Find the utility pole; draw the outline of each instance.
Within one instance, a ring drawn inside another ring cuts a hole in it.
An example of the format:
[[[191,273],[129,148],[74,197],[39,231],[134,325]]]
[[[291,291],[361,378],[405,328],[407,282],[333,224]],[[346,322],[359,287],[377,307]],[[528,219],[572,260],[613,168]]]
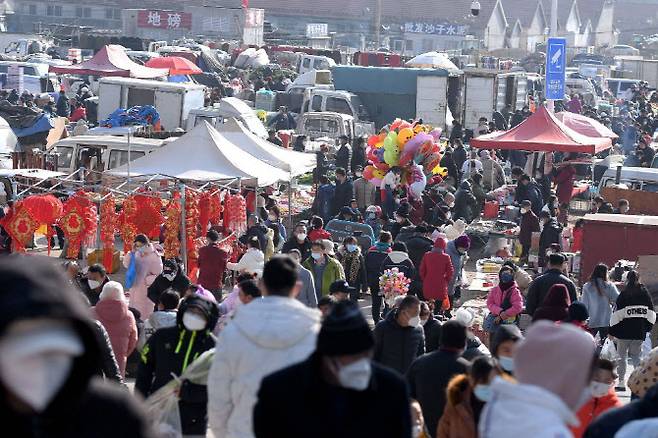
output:
[[[373,25],[375,29],[375,41],[376,45],[375,49],[378,50],[381,45],[381,27],[382,5],[382,0],[376,0],[374,15],[374,21]]]
[[[551,0],[551,4],[550,27],[550,36],[554,37],[558,37],[558,0]]]

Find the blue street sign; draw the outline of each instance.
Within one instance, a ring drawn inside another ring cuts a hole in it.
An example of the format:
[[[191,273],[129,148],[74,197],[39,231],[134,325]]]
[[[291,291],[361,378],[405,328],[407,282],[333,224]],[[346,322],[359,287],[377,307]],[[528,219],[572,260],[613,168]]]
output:
[[[566,38],[549,38],[547,43],[546,60],[546,77],[545,98],[548,100],[560,100],[564,98],[565,92],[566,53]]]

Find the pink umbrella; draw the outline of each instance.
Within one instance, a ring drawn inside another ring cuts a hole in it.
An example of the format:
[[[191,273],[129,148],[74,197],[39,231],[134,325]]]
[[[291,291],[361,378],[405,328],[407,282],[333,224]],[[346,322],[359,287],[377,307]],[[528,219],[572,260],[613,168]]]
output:
[[[578,114],[566,111],[555,113],[556,118],[566,125],[566,126],[583,135],[590,137],[600,137],[614,139],[618,138],[617,134],[616,134],[608,128],[599,122],[591,118]]]

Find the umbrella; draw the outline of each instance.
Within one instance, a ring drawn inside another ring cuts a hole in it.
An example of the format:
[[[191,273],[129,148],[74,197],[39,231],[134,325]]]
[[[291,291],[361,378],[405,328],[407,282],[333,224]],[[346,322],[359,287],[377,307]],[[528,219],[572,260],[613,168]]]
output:
[[[613,139],[619,138],[617,134],[616,134],[604,125],[593,119],[579,114],[564,111],[555,114],[556,118],[566,125],[568,127],[581,134],[591,137],[601,137]]]
[[[405,63],[405,66],[419,68],[442,68],[448,70],[459,70],[453,62],[448,58],[446,54],[434,51],[428,52],[418,55]]]
[[[161,57],[153,58],[145,64],[147,67],[154,68],[161,68],[168,69],[171,76],[180,75],[193,75],[203,73],[202,70],[190,61],[184,58],[176,56],[169,57]]]

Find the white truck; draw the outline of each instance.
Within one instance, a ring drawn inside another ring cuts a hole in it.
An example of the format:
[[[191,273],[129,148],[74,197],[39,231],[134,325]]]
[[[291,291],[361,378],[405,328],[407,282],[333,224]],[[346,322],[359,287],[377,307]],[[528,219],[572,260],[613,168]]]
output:
[[[177,128],[186,128],[188,116],[192,109],[203,108],[205,95],[205,86],[185,83],[172,83],[153,80],[147,80],[128,78],[102,78],[99,82],[99,96],[98,117],[100,121],[119,108],[128,108],[138,105],[153,105],[159,113],[162,127],[166,130],[173,130]]]
[[[463,126],[467,129],[476,129],[480,118],[484,117],[491,121],[493,111],[501,111],[506,105],[510,105],[512,111],[523,108],[527,103],[527,73],[518,71],[502,73],[496,70],[480,69],[464,69],[463,97],[464,121]]]
[[[619,77],[629,79],[635,79],[648,82],[649,86],[653,88],[658,88],[658,60],[652,60],[638,59],[635,57],[616,57],[617,75]]]

